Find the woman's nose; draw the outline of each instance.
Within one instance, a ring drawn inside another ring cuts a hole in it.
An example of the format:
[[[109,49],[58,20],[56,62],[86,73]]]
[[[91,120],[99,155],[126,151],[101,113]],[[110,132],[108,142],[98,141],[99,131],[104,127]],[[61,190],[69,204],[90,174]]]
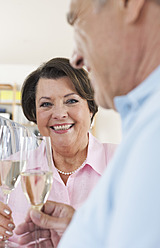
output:
[[[73,54],[70,59],[70,63],[72,66],[73,67],[77,69],[79,69],[83,67],[84,65],[84,60],[82,56],[75,51],[74,50]]]
[[[68,115],[67,111],[65,107],[54,107],[52,111],[52,118],[57,119],[63,119],[67,117]]]

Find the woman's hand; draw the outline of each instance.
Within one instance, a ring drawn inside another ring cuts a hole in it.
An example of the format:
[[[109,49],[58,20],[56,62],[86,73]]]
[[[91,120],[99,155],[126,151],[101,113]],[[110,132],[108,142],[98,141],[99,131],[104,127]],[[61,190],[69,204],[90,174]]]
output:
[[[26,222],[18,226],[15,231],[17,235],[24,235],[19,238],[19,244],[22,245],[35,241],[35,232],[34,234],[35,227],[34,222],[38,227],[38,235],[36,235],[40,238],[43,238],[44,240],[40,242],[42,248],[43,247],[57,247],[59,241],[62,235],[68,226],[73,216],[75,210],[70,206],[65,204],[48,201],[44,206],[42,212],[34,210],[30,210],[26,218]],[[32,245],[30,246],[26,246],[29,247],[35,247]]]
[[[12,212],[10,208],[9,209],[8,205],[4,204],[5,203],[0,202],[0,240],[4,240],[7,239],[13,235],[13,230],[15,227],[14,222],[13,224],[13,220],[11,216]]]

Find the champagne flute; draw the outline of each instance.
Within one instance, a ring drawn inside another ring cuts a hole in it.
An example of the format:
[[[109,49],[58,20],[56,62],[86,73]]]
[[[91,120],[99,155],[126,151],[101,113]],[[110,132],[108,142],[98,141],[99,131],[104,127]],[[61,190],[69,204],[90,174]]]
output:
[[[51,146],[50,137],[39,136],[31,137],[25,139],[26,143],[26,169],[25,171],[21,173],[21,178],[22,188],[26,197],[31,205],[31,207],[40,211],[46,201],[52,186],[53,179],[52,166],[52,153]],[[38,239],[36,225],[35,227],[35,247],[38,247],[39,241]]]
[[[22,155],[24,146],[23,145],[24,139],[27,135],[27,132],[25,128],[21,127],[16,127],[4,125],[1,125],[0,128],[0,186],[3,193],[4,199],[4,204],[8,204],[10,194],[11,194],[12,190],[14,190],[18,183],[20,179],[20,175],[23,170],[25,167],[25,160],[23,160]],[[6,240],[0,242],[0,247],[18,247],[17,245],[10,241]]]

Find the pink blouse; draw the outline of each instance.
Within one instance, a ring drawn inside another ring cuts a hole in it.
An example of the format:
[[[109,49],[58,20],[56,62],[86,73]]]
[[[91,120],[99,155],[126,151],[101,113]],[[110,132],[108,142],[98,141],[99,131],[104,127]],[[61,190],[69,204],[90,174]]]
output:
[[[101,143],[91,134],[89,132],[89,139],[88,152],[85,166],[73,174],[69,176],[66,186],[63,182],[60,176],[55,167],[53,167],[53,183],[51,191],[49,195],[48,200],[60,202],[71,205],[76,209],[80,207],[83,202],[84,202],[104,171],[115,150],[117,145],[113,144]],[[27,212],[30,206],[23,192],[21,187],[21,183],[19,183],[15,190],[11,193],[9,201],[9,205],[11,209],[14,222],[16,226],[23,222]],[[14,241],[16,239],[15,234],[13,238]]]

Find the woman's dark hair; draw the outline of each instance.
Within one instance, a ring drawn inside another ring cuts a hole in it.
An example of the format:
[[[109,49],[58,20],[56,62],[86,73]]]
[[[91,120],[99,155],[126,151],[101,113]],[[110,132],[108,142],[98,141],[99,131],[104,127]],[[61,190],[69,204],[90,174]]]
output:
[[[21,92],[22,92],[22,98],[21,102],[23,111],[27,119],[36,123],[37,123],[36,118],[36,103],[35,105],[36,93],[37,85],[40,78],[54,79],[58,79],[64,77],[68,77],[71,81],[73,84],[77,92],[82,98],[87,100],[88,105],[89,109],[93,114],[91,121],[92,122],[94,116],[98,110],[98,108],[94,100],[94,92],[89,80],[87,72],[83,69],[74,69],[70,64],[68,59],[64,58],[55,58],[43,64],[36,70],[31,73],[25,80],[23,84]]]

